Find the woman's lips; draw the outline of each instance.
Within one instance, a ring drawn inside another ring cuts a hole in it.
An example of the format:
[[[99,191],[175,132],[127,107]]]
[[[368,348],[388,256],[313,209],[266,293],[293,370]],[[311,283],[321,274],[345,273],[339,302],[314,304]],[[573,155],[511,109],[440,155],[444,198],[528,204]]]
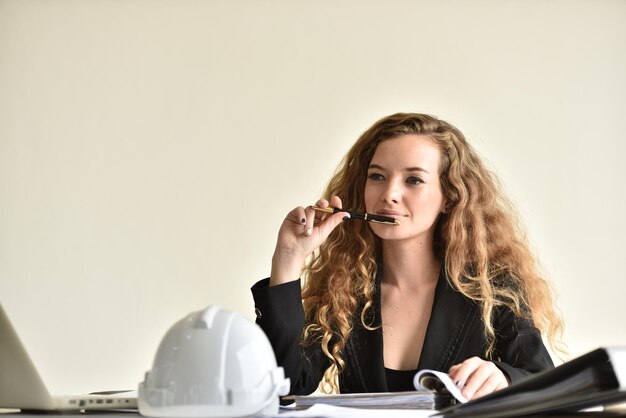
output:
[[[394,218],[398,218],[405,217],[403,214],[395,211],[389,210],[378,211],[377,214],[380,215]]]

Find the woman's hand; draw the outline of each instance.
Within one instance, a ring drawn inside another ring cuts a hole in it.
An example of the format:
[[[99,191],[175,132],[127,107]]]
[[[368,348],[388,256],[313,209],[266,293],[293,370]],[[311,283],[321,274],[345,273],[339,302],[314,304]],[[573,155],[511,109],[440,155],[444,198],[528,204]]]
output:
[[[449,371],[449,375],[452,380],[460,390],[464,397],[469,400],[477,398],[491,393],[497,390],[507,387],[509,383],[503,372],[492,362],[483,360],[478,357],[472,357],[459,364],[452,366]]]
[[[279,231],[276,247],[272,260],[272,270],[270,278],[270,286],[284,283],[299,279],[305,259],[325,241],[335,227],[339,225],[349,214],[345,212],[330,214],[314,210],[310,208],[297,207],[290,212],[283,222]],[[321,207],[329,207],[342,208],[342,203],[339,197],[333,196],[329,201],[322,199],[315,204]]]

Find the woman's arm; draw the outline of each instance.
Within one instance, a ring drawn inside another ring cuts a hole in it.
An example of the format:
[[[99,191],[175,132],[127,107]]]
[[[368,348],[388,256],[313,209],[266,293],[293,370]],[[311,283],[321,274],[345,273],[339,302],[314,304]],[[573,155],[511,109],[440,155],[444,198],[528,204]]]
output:
[[[494,318],[494,326],[496,334],[496,343],[494,355],[495,360],[490,361],[479,357],[471,357],[462,362],[451,367],[449,371],[450,376],[467,399],[471,399],[486,395],[518,381],[531,374],[554,367],[552,360],[543,342],[540,331],[536,328],[530,319],[517,317],[509,308],[502,307],[497,309]]]
[[[530,318],[521,318],[517,316],[507,307],[499,307],[494,322],[497,337],[496,346],[496,353],[499,358],[495,363],[508,377],[510,382],[514,383],[531,374],[555,367],[548,351],[544,344],[541,334]]]
[[[300,339],[304,325],[304,313],[301,300],[301,293],[300,280],[290,281],[286,283],[269,287],[269,279],[264,279],[255,284],[251,289],[255,303],[255,309],[257,316],[256,322],[263,330],[269,339],[274,351],[278,365],[284,368],[286,377],[290,378],[291,382],[290,394],[307,395],[316,390],[325,370],[330,366],[330,361],[323,353],[319,344],[313,344],[306,347],[300,347]]]
[[[325,370],[330,366],[329,360],[323,353],[319,344],[312,344],[302,348],[300,344],[305,321],[302,301],[300,276],[306,258],[322,244],[334,229],[344,220],[349,218],[349,214],[344,212],[328,215],[317,212],[310,208],[298,207],[289,212],[279,230],[275,251],[272,260],[271,277],[255,284],[252,288],[258,325],[263,329],[273,348],[278,365],[284,368],[285,373],[291,380],[290,394],[309,394],[316,390]],[[329,201],[322,199],[317,202],[317,206],[341,208],[342,202],[338,196],[333,196]]]

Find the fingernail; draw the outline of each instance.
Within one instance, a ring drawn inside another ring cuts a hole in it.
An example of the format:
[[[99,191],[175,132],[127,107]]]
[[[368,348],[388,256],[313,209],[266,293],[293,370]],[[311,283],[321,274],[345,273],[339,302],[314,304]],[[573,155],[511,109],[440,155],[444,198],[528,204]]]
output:
[[[455,383],[456,387],[459,388],[463,385],[462,384],[460,380],[457,380]]]
[[[308,235],[310,235],[312,231],[312,228],[311,227],[307,227],[305,230],[305,233]]]
[[[342,218],[343,221],[348,221],[346,220],[350,219],[350,216],[347,215]]]
[[[302,218],[301,221],[301,223],[304,223],[302,224],[306,223],[306,218]]]

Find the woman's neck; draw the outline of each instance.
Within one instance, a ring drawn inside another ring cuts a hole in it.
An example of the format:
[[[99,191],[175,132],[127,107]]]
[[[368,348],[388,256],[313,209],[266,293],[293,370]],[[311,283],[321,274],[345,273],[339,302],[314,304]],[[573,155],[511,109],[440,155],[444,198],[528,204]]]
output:
[[[383,264],[383,272],[382,279],[383,283],[396,287],[400,289],[413,290],[426,286],[435,284],[438,279],[441,267],[434,253],[432,242],[419,242],[393,241],[391,240],[382,242]]]

